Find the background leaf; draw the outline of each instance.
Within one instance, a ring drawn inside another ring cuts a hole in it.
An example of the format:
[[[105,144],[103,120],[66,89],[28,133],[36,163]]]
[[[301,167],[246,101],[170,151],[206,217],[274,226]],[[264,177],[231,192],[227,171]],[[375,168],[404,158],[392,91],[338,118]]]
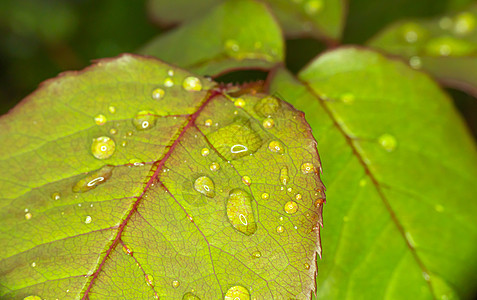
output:
[[[116,59],[102,60],[84,71],[67,73],[46,83],[11,112],[0,119],[0,143],[9,146],[0,148],[0,201],[2,225],[0,232],[0,298],[21,299],[28,297],[75,299],[140,299],[156,297],[170,299],[217,299],[286,298],[307,299],[315,288],[316,256],[320,253],[319,234],[324,188],[319,178],[320,163],[314,140],[302,114],[276,98],[260,94],[242,94],[237,99],[216,88],[215,83],[150,58],[124,55]]]
[[[284,70],[279,70],[270,80],[270,90],[300,109],[304,110],[319,144],[319,149],[323,159],[324,181],[327,187],[326,223],[323,233],[324,259],[319,262],[318,299],[400,299],[467,298],[471,296],[476,278],[477,261],[474,255],[477,247],[477,203],[475,203],[477,171],[473,166],[477,165],[477,154],[475,144],[447,96],[426,75],[412,70],[399,61],[391,60],[371,51],[353,48],[344,48],[321,55],[301,72],[298,80]]]

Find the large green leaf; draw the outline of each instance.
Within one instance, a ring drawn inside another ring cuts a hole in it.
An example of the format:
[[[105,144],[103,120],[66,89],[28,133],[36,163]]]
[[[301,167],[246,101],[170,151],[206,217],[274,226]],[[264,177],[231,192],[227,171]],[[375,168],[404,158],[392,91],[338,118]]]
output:
[[[477,220],[476,183],[477,177],[477,151],[473,141],[447,95],[427,76],[395,60],[390,60],[377,53],[353,48],[342,48],[322,55],[299,73],[299,80],[284,70],[278,70],[270,80],[270,90],[304,111],[317,139],[323,162],[324,182],[327,187],[326,222],[323,233],[323,260],[319,263],[318,286],[318,299],[452,299],[458,297],[469,297],[477,279]]]
[[[368,45],[392,54],[404,57],[412,67],[427,71],[445,84],[453,87],[462,89],[477,96],[477,74],[476,70],[477,64],[477,5],[473,5],[468,9],[454,14],[428,20],[401,21],[391,25],[370,41]]]
[[[202,75],[216,75],[231,69],[250,68],[268,69],[284,60],[284,43],[279,26],[264,4],[249,0],[230,0],[216,7],[211,11],[200,18],[194,19],[180,27],[156,38],[139,51],[143,54],[152,55],[181,67],[186,68]]]
[[[1,218],[0,241],[0,299],[136,299],[155,298],[166,299],[307,299],[315,289],[316,259],[321,252],[319,233],[324,188],[319,178],[320,163],[314,139],[302,113],[277,98],[260,94],[242,94],[234,89],[235,99],[209,80],[169,66],[155,59],[129,55],[102,61],[84,71],[67,73],[45,83],[11,112],[0,119],[0,167],[2,171],[0,195]]]

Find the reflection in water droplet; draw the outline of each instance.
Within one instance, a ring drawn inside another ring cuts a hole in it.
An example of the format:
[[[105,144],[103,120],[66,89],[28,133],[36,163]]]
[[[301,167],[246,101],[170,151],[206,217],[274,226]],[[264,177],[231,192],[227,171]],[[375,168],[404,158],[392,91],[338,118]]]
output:
[[[248,176],[243,176],[242,178],[242,182],[246,185],[250,186],[251,184],[251,178]]]
[[[201,300],[201,299],[192,293],[190,292],[189,292],[185,294],[184,295],[182,299],[183,300]]]
[[[389,134],[384,134],[379,137],[378,142],[381,146],[383,148],[389,152],[394,151],[397,145],[397,142],[395,138],[395,137]]]
[[[300,194],[296,194],[295,197],[296,200],[301,200],[302,199],[302,195]]]
[[[201,151],[201,155],[205,157],[206,156],[209,154],[209,149],[205,148],[204,147]]]
[[[283,233],[284,231],[284,227],[280,225],[279,227],[278,225],[276,229],[277,233]]]
[[[242,98],[238,98],[238,99],[234,101],[234,105],[237,107],[242,108],[246,105],[246,103]]]
[[[164,81],[164,86],[166,87],[170,87],[174,86],[174,82],[172,78],[166,78]]]
[[[25,218],[26,220],[30,220],[32,218],[32,214],[28,212],[28,213],[25,214]]]
[[[57,192],[55,192],[51,194],[51,199],[54,200],[60,200],[61,196],[61,194]]]
[[[212,163],[211,163],[209,167],[211,171],[218,171],[220,169],[220,165],[218,163],[214,162]]]
[[[268,199],[269,199],[269,194],[267,193],[262,193],[261,198],[265,200]]]
[[[180,286],[180,282],[178,280],[174,280],[173,282],[172,280],[172,287],[174,288],[178,288]]]
[[[264,128],[269,129],[273,127],[274,127],[274,120],[270,118],[266,118],[263,122],[262,124]]]
[[[314,15],[321,11],[323,8],[323,1],[321,0],[310,0],[305,3],[304,8],[305,12],[309,15]]]
[[[155,125],[157,117],[156,116],[154,112],[145,110],[137,113],[135,117],[134,117],[132,121],[134,126],[139,130],[146,130],[151,128]]]
[[[192,76],[190,76],[185,78],[182,85],[185,90],[188,91],[201,91],[202,89],[202,85],[200,80],[199,79],[199,78]]]
[[[207,119],[204,123],[205,126],[208,127],[212,126],[213,122],[211,119]]]
[[[111,157],[114,153],[115,149],[115,142],[111,138],[104,136],[94,138],[91,146],[92,154],[98,159],[107,159]]]
[[[309,174],[314,172],[314,167],[312,163],[303,163],[301,166],[301,170],[303,174]]]
[[[198,192],[210,198],[214,197],[215,195],[215,188],[214,183],[209,177],[205,176],[200,176],[202,177],[197,178],[194,183],[194,189]]]
[[[254,107],[254,108],[257,114],[258,114],[262,117],[268,118],[272,115],[277,112],[280,107],[280,101],[276,98],[272,96],[267,96],[259,100]]]
[[[476,25],[476,21],[475,17],[472,13],[468,12],[464,12],[459,14],[455,17],[454,28],[454,32],[458,35],[466,35],[470,33],[475,29]]]
[[[289,181],[288,170],[289,169],[285,166],[286,167],[281,168],[280,173],[280,183],[284,185],[287,185]]]
[[[85,220],[85,224],[90,224],[92,221],[92,217],[90,216],[86,216]]]
[[[130,248],[125,244],[124,243],[122,248],[124,253],[130,256],[134,255],[133,254],[133,252],[131,248]]]
[[[290,201],[286,203],[284,207],[285,212],[289,214],[294,214],[298,210],[298,206],[296,202],[292,201]]]
[[[257,226],[254,217],[252,207],[252,201],[251,197],[248,193],[241,189],[236,188],[230,191],[229,196],[227,203],[227,215],[229,220],[233,227],[243,234],[248,235],[255,233]]]
[[[112,172],[114,167],[109,165],[104,165],[101,169],[94,171],[90,173],[84,178],[78,181],[72,188],[73,192],[77,193],[81,193],[86,192],[95,188],[99,185],[104,183],[112,176]]]
[[[250,300],[250,295],[248,291],[245,287],[241,286],[234,286],[230,288],[229,288],[225,295],[225,296],[224,300]]]
[[[156,100],[160,100],[164,96],[165,92],[164,90],[160,88],[155,88],[157,89],[153,90],[152,94],[152,98]]]
[[[258,249],[256,252],[255,250],[252,254],[252,257],[256,258],[260,258],[261,257],[261,253]]]
[[[36,267],[36,262],[32,262],[31,266],[34,267]]]
[[[154,279],[152,275],[150,275],[146,274],[145,277],[146,282],[150,287],[154,287]]]
[[[280,142],[276,141],[271,141],[268,146],[269,150],[275,153],[279,153],[280,154],[284,153],[284,148],[282,144]]]
[[[99,125],[103,125],[107,122],[107,118],[104,115],[101,114],[97,115],[94,119],[96,124]]]

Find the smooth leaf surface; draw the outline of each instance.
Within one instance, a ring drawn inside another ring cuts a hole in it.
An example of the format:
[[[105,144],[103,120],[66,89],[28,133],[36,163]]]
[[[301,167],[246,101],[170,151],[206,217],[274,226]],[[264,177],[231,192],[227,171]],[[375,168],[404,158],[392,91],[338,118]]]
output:
[[[269,69],[284,60],[284,43],[279,26],[264,4],[249,0],[230,0],[216,7],[204,15],[194,19],[175,29],[154,39],[143,48],[140,53],[154,56],[178,66],[183,67],[203,75],[216,75],[229,70],[247,68]]]
[[[442,16],[438,18],[427,20],[402,21],[389,26],[369,42],[370,46],[392,54],[401,56],[407,60],[412,67],[426,71],[448,86],[464,90],[477,96],[477,75],[475,66],[477,66],[477,6],[473,5],[466,10],[450,15]]]
[[[472,294],[476,277],[477,263],[475,255],[477,246],[477,205],[475,201],[477,173],[477,151],[473,141],[447,95],[426,75],[411,69],[402,62],[388,59],[380,54],[363,49],[344,48],[324,54],[313,61],[295,78],[285,70],[278,70],[270,80],[270,92],[276,93],[299,109],[303,109],[317,139],[323,163],[324,176],[323,180],[327,187],[326,221],[323,233],[323,259],[319,264],[317,281],[318,299],[442,299],[469,298]]]
[[[324,188],[319,178],[320,163],[314,139],[302,113],[276,98],[260,94],[244,94],[237,98],[231,97],[209,80],[169,66],[155,59],[125,54],[119,58],[103,60],[83,71],[67,73],[45,83],[11,112],[0,119],[0,144],[9,146],[0,149],[0,202],[1,208],[0,299],[22,299],[30,296],[45,299],[235,299],[308,298],[315,289],[316,259],[321,252],[319,233]]]

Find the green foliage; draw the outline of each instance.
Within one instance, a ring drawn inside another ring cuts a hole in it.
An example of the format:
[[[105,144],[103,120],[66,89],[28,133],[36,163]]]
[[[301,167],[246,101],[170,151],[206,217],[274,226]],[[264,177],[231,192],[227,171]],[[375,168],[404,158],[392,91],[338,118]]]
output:
[[[172,27],[157,35],[144,22],[145,7],[108,1],[102,6],[61,2],[46,1],[2,2],[0,27],[11,37],[0,50],[8,54],[19,44],[18,55],[46,56],[24,46],[31,36],[47,54],[50,48],[63,55],[55,58],[65,68],[85,65],[81,58],[109,56],[134,50],[149,57],[125,54],[113,59],[102,59],[83,71],[66,73],[46,82],[0,120],[0,166],[1,247],[0,254],[0,299],[11,299],[303,299],[471,299],[475,294],[477,278],[477,185],[477,149],[475,140],[447,93],[436,82],[476,95],[477,9],[469,0],[428,1],[326,0],[233,0],[181,1],[148,0],[147,11],[153,22]],[[465,106],[464,115],[476,116],[477,101],[451,90],[459,107]],[[34,67],[17,59],[7,69],[22,74]],[[367,44],[367,46],[338,46],[341,41]],[[34,71],[18,87],[41,74]],[[48,66],[43,74],[48,77],[57,66]],[[102,19],[89,27],[81,21]],[[469,119],[470,129],[476,131],[477,123]],[[253,76],[267,81],[250,82]],[[34,11],[51,13],[48,18]]]

